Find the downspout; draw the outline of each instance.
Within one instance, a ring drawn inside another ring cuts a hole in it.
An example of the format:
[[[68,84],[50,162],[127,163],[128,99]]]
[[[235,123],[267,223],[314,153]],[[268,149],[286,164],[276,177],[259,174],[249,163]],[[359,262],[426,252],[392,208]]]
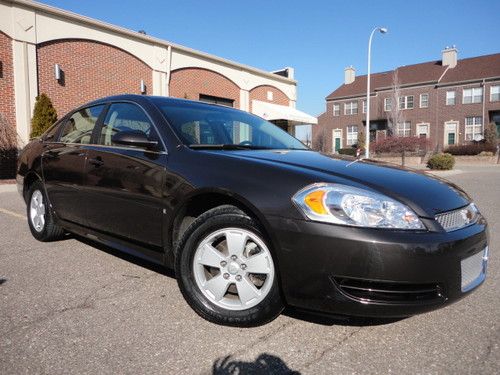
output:
[[[485,112],[486,91],[485,84],[485,80],[483,77],[482,84],[482,91],[483,96],[482,105],[482,118],[483,134],[483,138],[484,138],[486,126]]]
[[[435,151],[440,151],[439,146],[439,142],[440,136],[443,141],[443,150],[444,148],[444,137],[445,133],[444,124],[443,125],[443,133],[441,136],[439,133],[439,119],[438,115],[439,93],[439,84],[442,79],[450,68],[449,64],[445,69],[441,76],[439,78],[437,82],[436,89],[436,104],[435,109],[436,137],[436,144]],[[445,98],[445,106],[446,104],[446,96]]]
[[[168,66],[166,74],[167,95],[168,96],[170,96],[170,82],[171,76],[172,56],[172,46],[170,45],[169,44],[167,48],[168,60]]]

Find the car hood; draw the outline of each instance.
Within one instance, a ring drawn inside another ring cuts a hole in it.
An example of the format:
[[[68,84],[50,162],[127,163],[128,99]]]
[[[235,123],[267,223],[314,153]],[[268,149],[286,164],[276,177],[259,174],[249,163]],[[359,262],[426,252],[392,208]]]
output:
[[[345,183],[347,179],[351,184],[364,187],[384,194],[400,201],[412,208],[420,216],[432,218],[437,214],[465,206],[469,203],[470,199],[465,192],[455,185],[440,178],[429,176],[425,172],[401,167],[387,163],[383,163],[370,160],[356,161],[352,159],[342,159],[311,151],[301,151],[254,150],[250,151],[236,151],[224,152],[227,156],[245,159],[251,159],[265,163],[278,164],[285,168],[297,170],[297,168],[310,175],[317,175],[317,182],[334,182]],[[329,176],[328,181],[325,181],[325,175]]]

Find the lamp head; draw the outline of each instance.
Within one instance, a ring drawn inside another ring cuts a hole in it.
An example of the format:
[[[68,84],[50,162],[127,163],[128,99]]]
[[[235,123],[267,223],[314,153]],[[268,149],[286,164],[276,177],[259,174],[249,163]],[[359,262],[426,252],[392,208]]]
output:
[[[388,32],[388,29],[384,27],[380,27],[382,28],[379,28],[380,33],[383,33],[384,34]]]

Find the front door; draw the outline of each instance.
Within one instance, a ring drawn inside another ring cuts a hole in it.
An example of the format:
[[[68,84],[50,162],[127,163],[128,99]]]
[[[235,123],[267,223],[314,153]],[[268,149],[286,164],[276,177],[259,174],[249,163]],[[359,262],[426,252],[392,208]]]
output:
[[[342,147],[342,130],[340,129],[334,129],[333,132],[333,153],[338,153],[338,152]]]
[[[444,137],[444,142],[445,146],[453,145],[458,143],[457,135],[458,123],[456,122],[446,122],[445,125]]]
[[[104,106],[99,105],[77,111],[73,114],[62,124],[58,139],[48,143],[46,150],[42,155],[42,167],[47,194],[51,205],[57,216],[61,219],[82,225],[86,225],[86,202],[82,195],[82,189],[84,182],[84,169],[88,146],[90,142],[92,133]]]
[[[95,145],[90,146],[88,150],[86,170],[86,194],[88,198],[87,214],[89,226],[95,230],[117,236],[130,241],[160,247],[162,243],[162,206],[162,194],[165,176],[166,153],[162,151],[149,151],[137,148],[114,145],[111,138],[120,131],[137,130],[143,131],[150,139],[159,139],[151,121],[142,108],[132,103],[115,103],[110,106],[102,123],[102,127],[97,131]]]

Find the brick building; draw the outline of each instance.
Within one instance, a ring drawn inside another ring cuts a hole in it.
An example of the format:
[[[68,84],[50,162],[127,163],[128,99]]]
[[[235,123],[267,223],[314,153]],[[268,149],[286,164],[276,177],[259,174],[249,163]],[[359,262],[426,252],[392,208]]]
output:
[[[484,124],[495,122],[500,135],[500,54],[496,54],[458,60],[456,47],[443,50],[441,60],[399,67],[392,71],[371,74],[370,123],[370,140],[377,140],[387,136],[389,128],[395,135],[427,137],[433,149],[441,150],[452,144],[459,144],[482,139],[484,135]],[[356,77],[354,67],[346,67],[345,72],[345,80],[343,84],[326,97],[326,111],[318,117],[318,126],[313,128],[313,144],[322,138],[324,151],[334,152],[357,143],[358,135],[366,129],[366,97],[367,75]],[[390,126],[396,116],[391,114],[395,105],[399,106],[399,123]]]
[[[22,142],[29,140],[31,118],[36,96],[40,93],[46,93],[51,99],[60,117],[76,106],[103,96],[125,93],[160,95],[207,101],[231,106],[255,113],[293,132],[293,125],[318,122],[315,118],[295,109],[297,83],[294,79],[292,67],[273,72],[268,72],[198,51],[166,41],[32,1],[20,0],[0,0],[0,112],[17,131]]]

